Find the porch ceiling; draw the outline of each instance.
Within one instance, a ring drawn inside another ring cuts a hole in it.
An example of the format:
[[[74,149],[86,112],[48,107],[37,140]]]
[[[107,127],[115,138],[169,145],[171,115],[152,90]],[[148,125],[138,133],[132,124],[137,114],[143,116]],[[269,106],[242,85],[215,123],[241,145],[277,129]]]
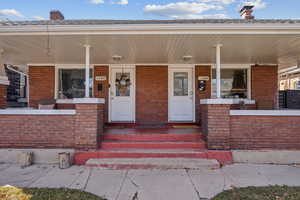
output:
[[[0,36],[0,49],[4,49],[4,62],[11,64],[26,64],[30,63],[45,64],[49,63],[62,64],[84,64],[85,58],[85,53],[84,44],[90,44],[92,48],[91,51],[91,64],[109,64],[114,63],[112,56],[119,55],[123,57],[120,63],[136,63],[143,64],[166,63],[184,63],[182,57],[185,55],[190,55],[194,57],[188,63],[215,63],[215,51],[214,46],[218,43],[223,44],[221,58],[222,64],[237,63],[256,63],[279,64],[281,68],[295,66],[300,58],[300,35],[194,35],[190,34],[170,35],[163,35],[92,35],[88,36],[72,35],[53,35],[49,37],[45,35],[38,35],[32,36],[28,35]],[[50,55],[47,50],[48,42],[50,47]]]

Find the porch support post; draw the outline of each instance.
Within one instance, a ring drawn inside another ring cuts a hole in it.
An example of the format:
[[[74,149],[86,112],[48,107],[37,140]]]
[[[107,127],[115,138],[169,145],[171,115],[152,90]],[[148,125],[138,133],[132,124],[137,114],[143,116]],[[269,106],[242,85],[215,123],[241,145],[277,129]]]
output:
[[[221,50],[222,44],[217,44],[216,47],[216,88],[217,98],[221,98]]]
[[[85,70],[86,68],[85,73],[85,97],[88,98],[90,97],[89,87],[90,85],[90,75],[89,77],[90,71],[90,45],[84,45],[85,49]]]

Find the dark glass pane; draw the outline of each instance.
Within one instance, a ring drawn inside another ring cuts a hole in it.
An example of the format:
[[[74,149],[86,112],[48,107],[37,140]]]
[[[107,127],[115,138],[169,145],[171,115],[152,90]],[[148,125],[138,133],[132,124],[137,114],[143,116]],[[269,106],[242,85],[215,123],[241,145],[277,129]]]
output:
[[[174,87],[173,85],[174,91],[174,96],[188,96],[188,73],[186,72],[174,72]]]
[[[85,69],[59,69],[59,93],[58,98],[63,99],[81,98],[85,97]],[[93,86],[92,69],[90,72],[90,96],[92,96],[92,84]]]
[[[131,85],[130,81],[131,81],[130,77],[130,73],[121,73],[117,72],[116,75],[116,88],[116,96],[130,96],[130,85]]]
[[[221,69],[221,94],[222,98],[247,98],[247,89],[248,91],[247,84],[247,69]],[[212,82],[213,96],[216,96],[216,69],[212,69]]]

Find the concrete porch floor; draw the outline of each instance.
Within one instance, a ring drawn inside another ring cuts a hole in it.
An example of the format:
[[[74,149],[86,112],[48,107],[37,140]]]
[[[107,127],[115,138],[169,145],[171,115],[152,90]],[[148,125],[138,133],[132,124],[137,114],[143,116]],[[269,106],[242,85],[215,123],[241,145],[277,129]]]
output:
[[[206,168],[195,170],[108,170],[83,166],[74,166],[68,169],[61,170],[55,165],[34,165],[27,168],[23,169],[16,165],[8,164],[0,164],[0,185],[8,185],[23,187],[46,187],[55,188],[64,187],[84,190],[106,198],[109,200],[131,200],[136,194],[139,200],[168,200],[166,199],[179,200],[185,199],[190,200],[196,200],[210,198],[223,191],[229,189],[233,186],[237,187],[279,185],[300,186],[300,166],[268,165],[240,164],[229,165],[220,169],[214,170]]]

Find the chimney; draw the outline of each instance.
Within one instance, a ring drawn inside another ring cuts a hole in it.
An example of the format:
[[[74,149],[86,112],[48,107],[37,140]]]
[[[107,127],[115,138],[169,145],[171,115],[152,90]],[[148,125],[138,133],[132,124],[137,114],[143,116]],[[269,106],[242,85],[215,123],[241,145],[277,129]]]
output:
[[[53,10],[51,11],[50,12],[50,20],[64,20],[64,17],[62,13],[58,10]]]
[[[252,15],[254,6],[252,5],[245,5],[240,11],[240,15],[243,19],[250,20],[256,18]]]

